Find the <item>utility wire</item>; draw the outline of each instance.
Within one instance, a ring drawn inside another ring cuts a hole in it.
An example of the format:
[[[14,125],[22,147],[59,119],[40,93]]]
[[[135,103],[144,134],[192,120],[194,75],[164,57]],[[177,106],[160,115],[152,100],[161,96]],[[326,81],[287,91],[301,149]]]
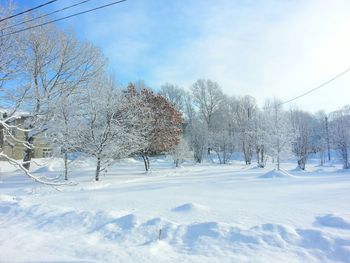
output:
[[[80,15],[94,11],[100,9],[104,8],[127,1],[128,0],[120,0],[111,3],[87,10],[80,12],[67,16],[49,21],[44,23],[33,26],[32,26],[19,30],[9,33],[0,36],[0,38],[3,37],[15,34],[32,29],[42,26],[43,26],[56,22],[63,20]]]
[[[293,98],[283,102],[278,105],[279,106],[286,104],[298,99],[311,93],[323,87],[332,82],[338,78],[344,75],[350,71],[350,68],[349,68],[337,75],[327,81],[316,87],[304,93]]]
[[[32,11],[40,8],[50,4],[57,1],[58,0],[52,0],[50,1],[40,5],[26,10],[16,14],[12,15],[11,16],[0,19],[0,22],[13,18],[18,16]]]
[[[1,30],[7,30],[11,28],[19,26],[23,24],[24,24],[40,19],[51,15],[54,14],[67,10],[74,7],[85,3],[90,1],[92,0],[86,0],[79,2],[75,4],[68,6],[65,7],[60,9],[55,10],[49,13],[44,14],[37,17],[35,17],[31,19],[18,23],[4,28]]]

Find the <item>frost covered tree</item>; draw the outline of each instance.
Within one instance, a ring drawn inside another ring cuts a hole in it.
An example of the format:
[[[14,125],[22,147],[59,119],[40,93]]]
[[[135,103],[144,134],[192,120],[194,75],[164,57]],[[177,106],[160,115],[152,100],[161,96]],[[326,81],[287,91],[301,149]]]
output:
[[[197,114],[194,105],[193,98],[191,93],[187,91],[184,91],[183,100],[183,117],[186,125],[187,124],[191,124],[197,116]],[[187,132],[185,131],[184,131],[185,133]]]
[[[194,119],[189,125],[188,128],[187,126],[188,130],[187,138],[189,138],[190,143],[190,147],[193,153],[193,156],[196,162],[201,163],[207,151],[207,127],[205,123],[198,119]]]
[[[219,111],[221,106],[224,99],[224,95],[221,89],[217,83],[211,80],[199,79],[193,84],[191,88],[193,97],[193,100],[199,111],[199,115],[203,118],[209,128],[210,129],[215,114]]]
[[[178,111],[183,112],[184,110],[184,98],[185,94],[184,90],[175,85],[169,83],[165,83],[167,84],[162,85],[160,90],[159,93],[161,95],[164,97],[175,106]]]
[[[11,25],[11,21],[5,20],[0,22],[0,109],[5,110],[0,114],[0,118],[2,121],[2,131],[4,132],[7,126],[6,124],[14,117],[28,91],[28,88],[19,89],[20,93],[16,93],[17,89],[15,87],[19,85],[15,82],[18,78],[20,76],[21,70],[20,66],[23,59],[23,55],[25,50],[24,39],[22,35],[15,34],[7,35],[15,30],[13,29],[6,29]],[[16,8],[10,4],[6,6],[1,4],[0,8],[0,17],[7,17],[11,15]],[[11,126],[13,126],[12,122]]]
[[[194,105],[198,108],[198,116],[203,120],[206,125],[206,133],[209,137],[212,133],[213,123],[214,116],[219,112],[221,107],[224,100],[224,95],[218,83],[208,79],[199,79],[193,84],[191,88],[193,101]],[[210,138],[208,137],[206,141],[208,150],[208,155],[210,152]]]
[[[314,119],[309,113],[299,110],[291,110],[291,124],[293,136],[292,143],[292,150],[297,159],[298,167],[303,170],[305,170],[306,163],[308,159],[308,156],[311,151],[311,147],[313,132],[313,123]]]
[[[11,83],[18,73],[18,65],[23,51],[20,39],[18,36],[5,36],[5,34],[9,32],[3,30],[9,26],[9,21],[5,20],[0,23],[0,152],[2,157],[5,158],[5,154],[2,148],[6,141],[7,136],[12,136],[10,129],[24,128],[16,126],[11,122],[15,117],[15,113],[19,106],[21,98],[17,100],[14,100],[14,95],[12,90]],[[12,6],[0,6],[0,17],[6,17],[11,15],[14,9]]]
[[[269,117],[267,118],[268,126],[270,127],[270,131],[267,137],[267,152],[273,157],[276,162],[276,166],[277,170],[280,170],[280,166],[281,158],[286,155],[290,153],[291,140],[292,136],[290,129],[290,123],[289,116],[287,112],[283,111],[281,101],[275,99],[271,101],[269,100],[265,101],[264,111]]]
[[[254,122],[256,119],[255,115],[257,110],[256,102],[254,98],[250,96],[245,96],[240,98],[237,105],[236,112],[236,118],[237,126],[239,130],[239,134],[244,158],[246,164],[251,164],[252,159],[255,147],[254,126]]]
[[[231,98],[227,98],[225,97],[222,104],[221,103],[220,109],[214,116],[211,130],[209,132],[209,144],[212,150],[214,150],[216,154],[220,164],[226,164],[229,160],[236,146],[236,139],[235,122],[232,118],[231,110],[232,102]]]
[[[48,25],[23,32],[23,36],[25,43],[25,51],[21,65],[21,83],[24,84],[17,89],[18,97],[23,97],[23,104],[20,106],[30,113],[30,118],[27,119],[27,128],[32,131],[26,134],[26,142],[33,144],[36,136],[40,135],[47,129],[46,124],[49,119],[52,118],[52,109],[62,96],[68,96],[75,89],[94,78],[104,66],[105,60],[97,49],[90,44],[78,41],[74,35],[63,32],[53,25]],[[24,154],[24,166],[29,169],[33,151],[27,147]]]
[[[220,164],[224,164],[228,163],[235,148],[235,139],[233,131],[229,127],[223,126],[225,127],[215,129],[213,132],[215,133],[215,139],[213,139],[211,145],[217,156]]]
[[[19,76],[20,72],[20,64],[22,60],[25,49],[25,43],[23,35],[17,34],[7,35],[13,32],[16,28],[8,28],[13,22],[9,20],[5,20],[0,22],[0,107],[5,106],[1,104],[11,102],[16,104],[8,105],[6,106],[14,106],[14,109],[19,106],[20,98],[16,98],[14,92],[14,84],[13,80]],[[11,15],[16,8],[11,4],[7,5],[0,5],[0,17],[7,17]]]
[[[349,153],[350,147],[350,106],[346,106],[341,109],[337,111],[331,113],[330,118],[331,116],[330,128],[332,136],[333,144],[339,155],[343,163],[343,169],[349,169],[350,167]]]
[[[179,142],[170,153],[174,161],[175,167],[180,167],[178,166],[186,160],[186,159],[190,159],[192,155],[192,154],[190,151],[189,145],[188,144],[186,140],[182,137]]]
[[[96,158],[96,167],[95,180],[99,182],[100,172],[107,168],[113,161],[127,156],[135,152],[139,149],[141,141],[133,124],[136,120],[134,119],[133,108],[129,106],[127,98],[121,90],[116,90],[111,79],[102,78],[95,81],[85,92],[82,99],[83,101],[80,114],[81,116],[77,133],[77,148],[82,152],[88,155]]]
[[[22,68],[25,56],[26,46],[26,39],[23,34],[9,34],[16,30],[20,29],[20,27],[14,28],[16,27],[9,28],[13,22],[13,20],[3,20],[0,24],[0,159],[5,160],[18,167],[31,179],[37,182],[54,186],[65,184],[60,182],[48,180],[44,176],[40,178],[30,173],[25,167],[26,163],[23,163],[8,156],[4,151],[3,146],[14,141],[23,145],[25,149],[30,150],[34,147],[32,143],[17,137],[13,135],[18,132],[23,132],[27,133],[32,132],[23,126],[21,122],[15,121],[22,115],[18,111],[23,108],[23,103],[29,94],[30,86],[20,86],[19,84],[23,75]],[[0,6],[0,17],[7,17],[13,14],[15,8],[11,4],[6,6],[4,5]]]
[[[76,151],[79,149],[77,143],[78,139],[77,136],[77,132],[79,129],[80,117],[82,102],[81,97],[78,93],[73,93],[66,97],[62,96],[55,104],[51,112],[52,116],[46,124],[47,129],[42,136],[44,140],[46,140],[63,155],[64,165],[64,176],[65,180],[68,180],[68,154]]]
[[[208,134],[207,125],[203,121],[203,120],[199,118],[198,114],[195,109],[192,95],[188,92],[185,92],[184,99],[184,124],[183,135],[187,140],[193,155],[194,160],[199,163],[202,162],[204,156],[207,150],[207,142]]]
[[[270,130],[268,118],[270,117],[265,112],[258,110],[255,116],[254,125],[254,138],[255,150],[257,161],[259,167],[264,168],[266,164],[267,158],[266,152],[268,143],[269,141],[269,134]]]
[[[328,122],[328,118],[325,112],[321,111],[320,111],[313,115],[312,135],[310,144],[311,150],[311,152],[318,154],[320,161],[320,163],[321,167],[324,163],[329,152],[329,161],[330,159],[330,142],[329,137]]]

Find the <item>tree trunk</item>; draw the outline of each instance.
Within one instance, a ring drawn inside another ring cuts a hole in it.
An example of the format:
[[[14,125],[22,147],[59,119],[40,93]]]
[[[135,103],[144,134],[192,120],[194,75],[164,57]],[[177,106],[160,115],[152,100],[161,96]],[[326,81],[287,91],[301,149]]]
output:
[[[222,161],[219,151],[216,152],[219,160],[219,163],[222,164]]]
[[[350,167],[349,163],[348,156],[347,146],[343,147],[342,148],[343,164],[343,166],[344,169],[349,169]]]
[[[328,126],[328,117],[325,117],[326,132],[327,138],[326,137],[327,144],[328,160],[329,161],[331,160],[330,145],[329,131]]]
[[[30,168],[30,163],[34,153],[34,150],[31,148],[25,147],[24,151],[23,166],[26,170],[29,170]],[[29,144],[33,145],[34,141],[34,137],[28,137],[26,134],[26,142]]]
[[[23,167],[27,170],[29,171],[30,167],[30,163],[34,153],[34,150],[30,148],[26,147],[25,146],[23,161]],[[36,56],[35,63],[35,70],[33,74],[35,95],[36,96],[38,96],[38,85],[39,87],[37,64],[37,58]],[[25,141],[30,144],[33,145],[34,141],[34,137],[33,136],[29,136],[28,132],[25,132]],[[36,98],[35,114],[40,112],[40,105],[41,107],[40,99],[37,97]],[[29,130],[30,129],[34,128],[32,124],[32,122],[29,126]]]
[[[325,160],[324,155],[325,155],[323,150],[322,152],[321,150],[320,155],[320,165],[323,166],[324,164],[324,158]]]
[[[1,150],[4,146],[4,129],[1,125],[0,127],[0,148]]]
[[[228,160],[227,152],[227,148],[225,142],[224,144],[223,151],[223,155],[222,160],[223,164],[226,164]]]
[[[95,178],[96,181],[99,181],[99,177],[101,166],[101,160],[99,156],[97,159],[96,173]]]
[[[305,168],[306,162],[304,158],[302,158],[298,160],[298,165],[300,169],[305,170]]]
[[[249,143],[247,147],[245,143],[243,139],[243,149],[244,157],[246,165],[250,165],[251,164],[252,156],[252,152],[250,148],[250,147]]]
[[[149,171],[150,167],[149,157],[146,155],[147,165]]]
[[[149,160],[147,155],[142,155],[144,154],[141,155],[144,161],[144,162],[146,173],[149,169]]]
[[[65,180],[68,180],[68,155],[66,151],[64,154],[64,174]]]
[[[263,168],[265,167],[264,152],[264,146],[262,146],[260,152],[261,157],[260,158],[260,167]]]

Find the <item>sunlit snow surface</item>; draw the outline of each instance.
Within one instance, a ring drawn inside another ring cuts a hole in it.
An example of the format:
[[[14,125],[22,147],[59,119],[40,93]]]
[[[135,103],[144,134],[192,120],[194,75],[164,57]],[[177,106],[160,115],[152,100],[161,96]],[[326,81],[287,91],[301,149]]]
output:
[[[187,164],[175,170],[172,163],[164,158],[152,159],[152,173],[144,174],[142,162],[134,159],[123,160],[109,169],[99,182],[94,182],[94,160],[79,158],[72,163],[71,180],[79,182],[76,186],[58,187],[61,191],[32,182],[19,171],[4,162],[0,162],[0,262],[350,262],[350,172],[343,171],[339,165],[318,166],[314,164],[307,167],[308,171],[298,171],[293,163],[283,163],[281,172],[274,171],[272,163],[262,170],[254,165],[246,166],[239,162],[228,165],[205,164],[199,165]],[[44,167],[33,166],[32,171],[35,175],[58,176],[62,174],[62,160],[38,160]]]

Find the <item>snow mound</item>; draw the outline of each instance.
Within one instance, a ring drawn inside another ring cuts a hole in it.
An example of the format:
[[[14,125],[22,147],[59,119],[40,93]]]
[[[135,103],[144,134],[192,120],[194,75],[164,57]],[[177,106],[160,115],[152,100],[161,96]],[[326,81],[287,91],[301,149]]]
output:
[[[55,251],[61,251],[62,240],[56,237],[65,237],[69,240],[79,244],[79,246],[67,247],[65,251],[69,255],[85,255],[95,262],[118,262],[121,251],[126,251],[125,258],[132,253],[141,253],[140,256],[148,257],[154,252],[158,260],[149,259],[143,262],[179,262],[177,261],[167,261],[167,254],[162,253],[159,259],[158,254],[164,248],[167,252],[182,254],[173,254],[174,259],[182,258],[189,254],[193,256],[208,256],[231,255],[233,251],[243,253],[248,257],[262,251],[281,251],[281,258],[276,258],[276,262],[284,262],[286,249],[308,256],[304,262],[348,262],[350,255],[350,241],[341,236],[321,230],[308,228],[302,229],[295,229],[294,227],[271,223],[267,223],[249,228],[242,228],[218,221],[175,223],[162,218],[138,218],[132,213],[117,216],[101,211],[74,210],[40,205],[22,204],[8,204],[0,202],[0,223],[10,222],[10,229],[5,228],[12,233],[27,231],[29,225],[31,230],[26,236],[42,235],[46,237],[35,241],[39,243],[36,248],[48,246]],[[348,227],[349,222],[343,218],[332,215],[327,215],[317,218],[317,222],[324,222],[328,225],[344,228]],[[1,243],[17,252],[14,240],[8,238],[0,238]],[[98,251],[90,254],[92,244],[96,245],[103,242]],[[193,209],[196,205],[189,203],[179,207]],[[111,244],[118,244],[118,251],[111,250]],[[25,242],[26,249],[31,249],[31,242]],[[270,257],[258,262],[272,262]],[[318,261],[309,261],[314,256],[318,256]],[[230,262],[241,262],[230,257]],[[194,262],[189,259],[185,262]],[[199,260],[195,262],[204,262]]]
[[[112,185],[110,184],[112,183],[103,183],[97,182],[99,183],[96,183],[92,185],[85,185],[79,188],[78,187],[79,191],[84,191],[97,190],[106,188]]]
[[[323,226],[336,228],[343,229],[349,229],[350,231],[350,216],[339,216],[331,214],[326,214],[328,215],[316,217],[316,223],[317,223]]]
[[[307,171],[302,169],[298,166],[296,167],[290,171],[294,172],[307,172]]]
[[[57,171],[62,171],[64,166],[64,164],[63,159],[59,158],[52,158],[54,159],[50,160],[48,164],[39,168],[34,172],[37,173],[43,173]]]
[[[96,165],[96,161],[95,159],[91,157],[80,156],[68,164],[73,170],[87,170],[94,169],[95,165]]]
[[[19,170],[17,166],[11,164],[6,161],[1,161],[0,159],[0,173],[5,172],[14,172]]]
[[[258,178],[266,179],[267,178],[293,178],[294,176],[286,171],[282,170],[273,170],[271,171],[270,171],[262,175],[257,177]]]
[[[172,209],[171,211],[176,212],[184,212],[201,211],[208,210],[208,208],[202,205],[194,203],[186,203]]]
[[[17,202],[16,198],[12,196],[3,194],[0,194],[0,202]]]
[[[123,159],[124,162],[128,164],[132,164],[139,163],[139,161],[134,158],[127,158]]]

